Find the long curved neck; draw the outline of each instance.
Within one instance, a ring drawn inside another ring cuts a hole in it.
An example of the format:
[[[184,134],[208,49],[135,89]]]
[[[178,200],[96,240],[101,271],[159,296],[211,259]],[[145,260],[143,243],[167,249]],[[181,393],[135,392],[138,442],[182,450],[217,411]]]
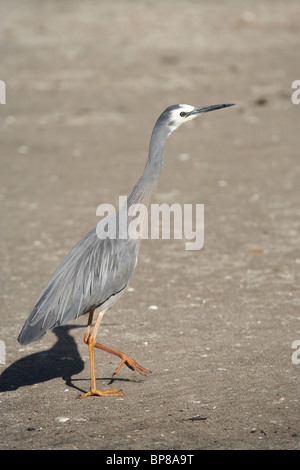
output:
[[[141,176],[128,198],[128,206],[137,203],[150,204],[151,196],[156,190],[162,167],[165,145],[170,133],[171,132],[166,132],[166,128],[158,128],[155,126],[153,130],[150,142],[149,153],[147,163]]]

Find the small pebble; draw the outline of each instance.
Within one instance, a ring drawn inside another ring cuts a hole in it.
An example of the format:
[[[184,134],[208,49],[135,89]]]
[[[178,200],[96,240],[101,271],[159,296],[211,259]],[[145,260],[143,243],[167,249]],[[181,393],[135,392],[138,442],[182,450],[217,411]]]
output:
[[[179,160],[182,161],[186,161],[190,159],[190,155],[186,153],[181,153],[179,156]]]
[[[68,421],[70,418],[66,417],[58,417],[57,419],[60,423],[64,423]]]

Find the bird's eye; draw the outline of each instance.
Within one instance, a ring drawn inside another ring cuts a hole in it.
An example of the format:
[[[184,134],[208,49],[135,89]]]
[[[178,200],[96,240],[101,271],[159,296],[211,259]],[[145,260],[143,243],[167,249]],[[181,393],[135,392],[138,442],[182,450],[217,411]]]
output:
[[[186,112],[180,112],[180,116],[183,117],[187,116],[186,115]]]

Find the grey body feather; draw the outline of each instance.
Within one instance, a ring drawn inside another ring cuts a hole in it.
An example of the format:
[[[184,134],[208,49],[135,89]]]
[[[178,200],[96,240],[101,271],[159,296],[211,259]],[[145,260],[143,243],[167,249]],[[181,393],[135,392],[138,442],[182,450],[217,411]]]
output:
[[[138,245],[134,240],[128,239],[124,240],[107,238],[99,239],[95,228],[83,237],[70,251],[48,281],[31,313],[25,323],[18,338],[19,342],[24,345],[39,339],[50,329],[74,319],[98,307],[103,310],[112,307],[119,299],[123,293],[133,273],[137,261]]]

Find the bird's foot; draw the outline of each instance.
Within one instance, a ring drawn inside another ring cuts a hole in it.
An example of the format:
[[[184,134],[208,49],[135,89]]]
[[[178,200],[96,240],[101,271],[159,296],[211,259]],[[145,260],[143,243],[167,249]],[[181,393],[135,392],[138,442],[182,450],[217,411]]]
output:
[[[80,396],[80,398],[84,398],[88,396],[94,395],[101,396],[123,396],[123,393],[118,390],[112,390],[110,389],[105,391],[97,390],[99,389],[90,388],[90,390],[86,393]]]
[[[150,371],[140,365],[129,356],[127,354],[117,350],[108,347],[96,342],[93,346],[97,348],[105,351],[111,354],[118,356],[121,360],[120,364],[119,365],[114,372],[112,376],[113,377],[118,373],[123,364],[124,364],[132,370],[134,370],[138,371],[141,375],[145,376],[147,374],[152,372]]]
[[[124,364],[129,368],[132,370],[135,370],[144,376],[149,373],[151,373],[151,371],[145,368],[140,365],[134,360],[131,357],[124,353],[120,353],[122,354],[121,359],[122,359],[119,365],[114,372],[112,376],[113,377],[118,373],[123,364]]]

